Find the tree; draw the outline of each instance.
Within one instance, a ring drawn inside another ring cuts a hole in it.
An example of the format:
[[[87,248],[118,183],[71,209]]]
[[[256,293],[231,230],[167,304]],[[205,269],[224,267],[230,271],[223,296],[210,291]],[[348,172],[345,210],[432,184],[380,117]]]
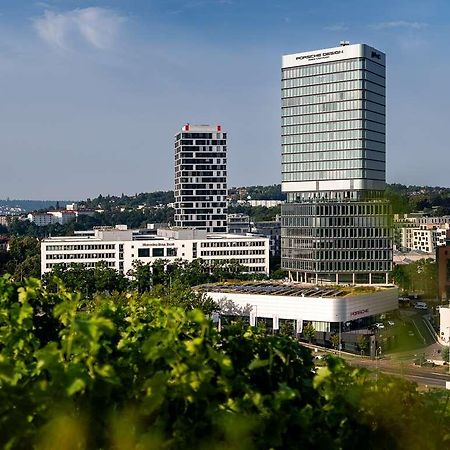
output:
[[[340,339],[338,334],[332,334],[330,337],[330,341],[334,349],[336,349],[338,348],[340,343]]]
[[[27,277],[39,277],[41,272],[40,261],[40,245],[37,239],[29,236],[21,237],[14,236],[10,238],[9,245],[9,251],[1,254],[0,261],[0,274],[10,273],[14,279],[21,280]]]
[[[129,286],[129,281],[124,275],[109,267],[104,262],[100,262],[93,268],[86,268],[82,263],[74,263],[67,267],[62,265],[55,265],[51,272],[45,273],[42,278],[45,286],[52,291],[56,291],[60,281],[62,281],[66,287],[73,291],[80,292],[85,298],[91,298],[97,293],[102,293],[123,292],[127,290]]]
[[[295,331],[295,324],[293,320],[285,320],[281,319],[280,322],[279,334],[286,336],[293,336]]]
[[[361,336],[358,336],[356,343],[358,350],[363,354],[365,354],[368,348],[368,342],[365,336],[363,335],[359,335]]]
[[[303,334],[308,340],[311,343],[314,338],[315,340],[316,331],[312,323],[311,322],[307,322],[309,323],[303,328]]]
[[[151,266],[150,264],[145,264],[138,260],[134,260],[132,264],[133,268],[128,275],[132,277],[133,280],[131,286],[135,289],[140,293],[146,292],[150,292],[152,288],[152,284],[153,280]]]

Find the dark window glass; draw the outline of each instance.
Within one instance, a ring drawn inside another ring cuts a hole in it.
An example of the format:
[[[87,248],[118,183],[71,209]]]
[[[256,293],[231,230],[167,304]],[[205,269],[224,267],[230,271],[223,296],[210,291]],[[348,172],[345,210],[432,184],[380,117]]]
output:
[[[164,248],[153,248],[152,251],[152,256],[155,257],[163,257],[164,255]]]
[[[138,257],[150,257],[150,249],[145,248],[142,248],[138,249]]]

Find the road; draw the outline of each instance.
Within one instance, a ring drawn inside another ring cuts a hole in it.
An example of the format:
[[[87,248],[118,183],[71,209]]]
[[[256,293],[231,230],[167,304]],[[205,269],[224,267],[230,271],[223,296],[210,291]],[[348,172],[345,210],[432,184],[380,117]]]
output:
[[[352,366],[363,367],[376,371],[378,370],[383,373],[391,375],[401,376],[420,385],[426,385],[424,386],[445,388],[446,381],[450,381],[450,375],[435,367],[431,368],[416,366],[409,362],[407,363],[400,361],[389,359],[372,360],[367,358],[364,359],[355,357],[344,356],[343,354],[345,360]]]
[[[341,356],[351,365],[365,368],[387,374],[403,377],[418,384],[423,386],[445,388],[446,381],[450,381],[450,374],[446,373],[448,366],[424,367],[413,364],[416,359],[429,360],[442,360],[441,352],[443,347],[438,343],[432,330],[426,320],[428,314],[412,309],[401,310],[395,326],[379,332],[380,333],[394,333],[397,337],[397,345],[394,351],[376,360],[343,353]]]

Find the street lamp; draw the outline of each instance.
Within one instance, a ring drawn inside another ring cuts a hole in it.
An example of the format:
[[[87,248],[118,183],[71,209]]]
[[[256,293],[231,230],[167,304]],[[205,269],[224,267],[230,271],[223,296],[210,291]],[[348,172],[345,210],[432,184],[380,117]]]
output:
[[[341,321],[339,321],[339,347],[338,345],[339,351],[339,357],[341,357],[341,350],[342,346],[341,341]]]
[[[377,348],[375,353],[376,353],[376,372],[376,385],[378,382],[378,375],[379,371],[378,360],[379,356],[381,356],[381,350],[382,352],[381,346]]]

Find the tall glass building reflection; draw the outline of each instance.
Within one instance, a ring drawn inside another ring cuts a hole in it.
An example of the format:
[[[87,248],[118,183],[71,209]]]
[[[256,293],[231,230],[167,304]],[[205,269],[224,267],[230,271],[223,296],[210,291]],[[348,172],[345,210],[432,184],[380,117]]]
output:
[[[288,271],[292,279],[305,282],[368,283],[386,283],[392,264],[392,242],[389,205],[384,199],[385,177],[385,107],[386,103],[385,82],[385,54],[362,43],[282,56],[282,190],[287,193],[287,202],[282,209],[282,267]]]

